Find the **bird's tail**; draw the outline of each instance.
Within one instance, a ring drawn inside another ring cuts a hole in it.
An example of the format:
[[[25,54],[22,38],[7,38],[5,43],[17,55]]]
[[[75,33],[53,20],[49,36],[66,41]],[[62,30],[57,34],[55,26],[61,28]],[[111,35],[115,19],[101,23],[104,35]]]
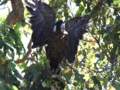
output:
[[[60,72],[60,63],[55,61],[56,60],[51,60],[50,62],[50,66],[51,70],[55,73],[53,74],[57,74],[57,76]]]

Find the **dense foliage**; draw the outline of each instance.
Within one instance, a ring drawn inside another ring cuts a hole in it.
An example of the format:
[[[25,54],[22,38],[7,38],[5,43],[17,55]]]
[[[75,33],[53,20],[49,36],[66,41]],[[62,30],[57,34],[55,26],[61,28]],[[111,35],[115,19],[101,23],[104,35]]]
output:
[[[71,66],[66,62],[62,62],[61,67],[62,68],[61,75],[57,76],[57,80],[53,78],[54,76],[51,71],[49,66],[49,62],[46,58],[44,47],[39,47],[31,52],[30,55],[25,51],[31,51],[30,48],[26,48],[27,46],[25,42],[30,41],[30,37],[31,31],[29,26],[24,21],[28,19],[27,16],[28,12],[24,7],[25,20],[17,23],[11,26],[5,24],[5,17],[0,15],[0,90],[52,90],[56,88],[57,90],[61,90],[61,87],[65,86],[64,90],[119,90],[120,88],[120,32],[120,0],[100,0],[100,5],[101,7],[98,13],[96,13],[94,17],[91,18],[88,27],[89,27],[88,32],[84,36],[83,40],[80,41],[78,51],[75,62]],[[45,2],[49,3],[52,8],[56,11],[57,20],[62,19],[65,21],[73,17],[77,16],[81,16],[93,11],[93,8],[99,0],[45,0]],[[7,8],[12,8],[7,3],[2,5],[2,7]],[[28,41],[24,41],[24,37],[26,37]],[[8,1],[4,0],[2,1]]]

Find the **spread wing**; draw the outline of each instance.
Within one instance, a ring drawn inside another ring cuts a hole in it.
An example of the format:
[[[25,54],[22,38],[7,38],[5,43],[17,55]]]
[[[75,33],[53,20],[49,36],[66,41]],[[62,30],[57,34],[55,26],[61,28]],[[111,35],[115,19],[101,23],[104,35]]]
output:
[[[80,17],[76,17],[71,19],[66,22],[65,29],[68,33],[68,35],[66,35],[64,44],[65,54],[66,59],[68,59],[69,63],[70,63],[74,62],[76,53],[77,53],[77,47],[79,43],[79,40],[82,39],[83,34],[86,32],[86,28],[88,27],[86,27],[91,15],[92,14],[87,14],[87,15]]]
[[[30,20],[30,24],[33,31],[32,36],[32,40],[33,44],[32,48],[34,48],[38,46],[42,46],[47,43],[47,41],[51,35],[55,22],[56,16],[54,10],[48,5],[40,0],[32,0],[32,2],[31,2],[27,0],[25,0],[26,4],[27,4],[26,7],[27,8],[31,15],[29,16]]]

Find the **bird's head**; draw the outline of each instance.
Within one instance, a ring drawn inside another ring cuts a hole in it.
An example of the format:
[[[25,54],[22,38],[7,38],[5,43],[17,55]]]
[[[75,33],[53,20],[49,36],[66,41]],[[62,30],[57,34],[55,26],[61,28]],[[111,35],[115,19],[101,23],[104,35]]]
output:
[[[57,22],[56,23],[53,30],[55,32],[60,32],[58,31],[62,32],[63,35],[69,34],[68,33],[65,29],[65,22],[64,24],[62,20],[60,20]]]

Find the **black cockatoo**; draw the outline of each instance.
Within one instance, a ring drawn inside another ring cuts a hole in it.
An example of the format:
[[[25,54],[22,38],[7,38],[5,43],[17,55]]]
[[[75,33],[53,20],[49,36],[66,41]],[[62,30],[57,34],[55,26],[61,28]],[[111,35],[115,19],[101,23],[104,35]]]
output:
[[[60,71],[59,64],[60,64],[62,60],[67,59],[69,63],[73,63],[75,59],[75,56],[77,52],[77,47],[80,39],[82,39],[82,35],[86,32],[86,27],[91,15],[92,14],[88,14],[84,16],[80,17],[76,17],[69,20],[65,23],[61,20],[55,23],[56,19],[56,16],[54,11],[49,5],[45,3],[40,0],[32,0],[32,2],[25,0],[26,4],[26,8],[27,8],[31,15],[29,16],[30,20],[31,28],[33,30],[32,37],[33,46],[31,47],[35,48],[39,46],[41,47],[42,46],[46,44],[46,55],[47,57],[50,61],[50,65],[52,71],[56,72],[56,69],[58,73]]]

